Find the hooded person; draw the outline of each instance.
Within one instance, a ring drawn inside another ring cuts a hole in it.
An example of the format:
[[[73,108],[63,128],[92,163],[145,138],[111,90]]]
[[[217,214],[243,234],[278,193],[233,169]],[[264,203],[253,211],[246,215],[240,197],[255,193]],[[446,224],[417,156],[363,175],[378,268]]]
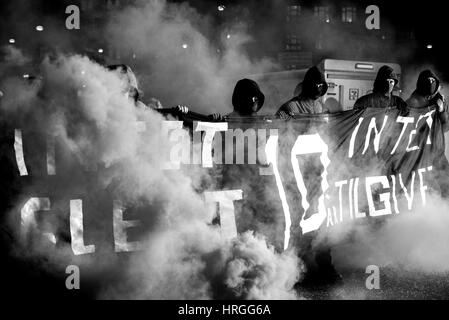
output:
[[[444,97],[440,92],[440,80],[432,71],[427,69],[423,71],[419,74],[415,91],[412,94],[406,102],[409,108],[416,109],[430,109],[433,107],[435,107],[444,125],[448,122],[448,107]]]
[[[277,112],[276,115],[282,118],[284,118],[298,114],[319,114],[327,111],[324,105],[319,99],[328,91],[328,85],[325,80],[324,75],[315,65],[307,70],[303,81],[299,84],[295,90],[296,96],[282,105]]]
[[[336,283],[342,280],[341,276],[335,268],[332,261],[331,248],[326,244],[314,245],[317,233],[302,234],[300,228],[293,227],[291,230],[291,240],[290,247],[295,247],[298,251],[299,256],[305,264],[306,270],[305,276],[300,285],[307,287],[311,286]],[[287,119],[292,116],[298,114],[320,114],[328,111],[320,98],[325,95],[328,89],[328,85],[325,80],[324,74],[314,65],[306,73],[302,82],[295,89],[295,97],[282,105],[277,112],[276,115],[282,119]],[[307,180],[314,185],[320,185],[320,175],[316,171],[313,175],[312,172]],[[308,199],[312,202],[316,204],[316,199]],[[291,218],[294,219],[300,219],[299,215]],[[297,225],[296,223],[291,223]]]
[[[406,110],[406,104],[402,98],[392,94],[399,81],[398,77],[391,66],[383,65],[378,71],[373,87],[372,93],[362,96],[355,103],[353,108],[357,110],[369,108],[397,109],[401,111]]]
[[[444,97],[440,92],[440,79],[430,70],[428,69],[423,71],[419,74],[415,90],[406,102],[410,110],[425,111],[436,110],[436,117],[438,117],[441,122],[444,131],[448,131],[449,127],[448,119],[449,115],[448,106]],[[444,152],[444,148],[441,148],[440,154],[436,155],[433,165],[435,173],[436,172],[435,176],[438,182],[442,196],[447,198],[449,195],[449,180],[445,177],[449,177],[449,163]]]
[[[233,111],[225,116],[228,117],[251,117],[256,115],[258,111],[262,108],[265,100],[265,96],[261,90],[258,84],[253,80],[244,78],[238,81],[235,86],[233,91],[232,98]],[[215,113],[208,116],[212,119],[216,121],[222,121],[223,117],[219,113]]]
[[[245,78],[238,81],[235,86],[232,97],[232,103],[234,110],[226,116],[235,117],[248,117],[256,115],[258,111],[262,108],[265,100],[265,97],[261,90],[256,82],[250,79]]]
[[[232,96],[233,111],[224,117],[217,114],[212,115],[215,121],[229,121],[229,130],[225,133],[222,142],[222,160],[224,165],[216,166],[208,172],[217,178],[216,189],[229,191],[241,190],[244,199],[234,202],[234,208],[236,228],[238,234],[250,231],[263,235],[269,243],[280,251],[283,243],[283,237],[278,228],[283,215],[282,211],[276,209],[277,201],[277,195],[258,178],[261,167],[268,167],[265,163],[261,162],[250,136],[245,138],[246,132],[254,129],[257,114],[263,106],[266,97],[256,82],[250,79],[244,78],[236,82]],[[241,144],[239,136],[244,139]]]

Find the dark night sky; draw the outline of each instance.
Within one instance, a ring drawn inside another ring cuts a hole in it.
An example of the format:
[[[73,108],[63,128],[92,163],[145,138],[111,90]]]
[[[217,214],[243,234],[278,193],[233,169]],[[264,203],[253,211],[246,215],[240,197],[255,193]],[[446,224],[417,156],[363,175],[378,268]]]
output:
[[[360,0],[357,4],[375,4],[379,6],[381,11],[381,28],[382,21],[386,21],[398,30],[414,30],[418,50],[411,52],[409,59],[417,63],[428,62],[435,64],[446,79],[449,75],[449,64],[446,53],[446,39],[445,32],[449,27],[447,19],[447,12],[443,2],[431,0],[419,4],[409,1],[372,1]],[[15,29],[15,22],[23,24],[31,23],[37,15],[45,15],[59,18],[63,24],[65,17],[64,9],[67,4],[75,4],[81,1],[45,0],[28,1],[22,0],[0,0],[0,41],[5,43]],[[253,11],[266,7],[265,3],[285,2],[285,0],[267,0],[249,1],[227,0],[218,1],[192,0],[189,3],[203,13],[211,12],[216,14],[217,3],[229,6],[236,4],[248,6]],[[319,1],[305,0],[301,3],[318,4],[336,3],[333,1]],[[21,19],[16,19],[12,23],[9,18],[13,13],[17,15],[20,11]],[[261,20],[267,31],[266,24],[271,23],[265,19],[255,19],[256,22]],[[426,49],[426,44],[432,44],[433,50]],[[339,6],[345,2],[338,2]],[[346,3],[354,3],[352,0]]]

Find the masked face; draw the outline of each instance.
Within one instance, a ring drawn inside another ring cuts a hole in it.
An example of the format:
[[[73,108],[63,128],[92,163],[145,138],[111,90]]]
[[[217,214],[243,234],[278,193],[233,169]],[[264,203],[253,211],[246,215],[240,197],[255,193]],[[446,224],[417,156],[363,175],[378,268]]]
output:
[[[310,98],[314,99],[318,99],[322,95],[324,88],[324,84],[322,83],[318,83],[320,84],[315,84],[311,87],[310,94]]]
[[[257,97],[252,97],[252,106],[251,110],[253,114],[254,113],[258,112],[259,108],[259,101]]]
[[[435,92],[437,88],[435,87],[437,86],[436,79],[432,77],[428,77],[425,82],[423,90],[423,93],[426,95],[431,95]]]
[[[393,79],[388,79],[386,80],[388,84],[388,92],[386,93],[390,94],[392,93],[395,85],[395,80]]]
[[[386,95],[390,95],[393,91],[395,85],[395,81],[392,79],[387,79],[383,81],[382,81],[378,87],[378,92],[379,92]]]

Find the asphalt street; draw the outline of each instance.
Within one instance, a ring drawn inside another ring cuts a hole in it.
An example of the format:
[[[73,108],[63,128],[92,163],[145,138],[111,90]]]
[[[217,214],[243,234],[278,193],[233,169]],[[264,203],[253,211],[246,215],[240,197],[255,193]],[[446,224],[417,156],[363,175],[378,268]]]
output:
[[[432,274],[414,271],[406,271],[391,267],[385,267],[380,269],[380,274],[379,289],[367,289],[366,282],[370,274],[365,273],[365,270],[346,269],[339,271],[343,278],[342,283],[331,285],[304,288],[298,285],[297,291],[300,297],[307,299],[356,300],[364,299],[373,300],[432,300],[449,299],[449,273],[434,273]]]

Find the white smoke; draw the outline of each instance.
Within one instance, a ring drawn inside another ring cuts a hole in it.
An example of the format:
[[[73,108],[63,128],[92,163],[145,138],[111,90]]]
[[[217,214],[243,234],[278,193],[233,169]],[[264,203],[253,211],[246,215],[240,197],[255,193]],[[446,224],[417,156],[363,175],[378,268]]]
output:
[[[201,195],[193,189],[207,172],[199,173],[194,179],[180,171],[165,171],[163,167],[169,144],[162,132],[163,119],[156,111],[139,109],[122,93],[125,85],[116,74],[82,56],[59,56],[55,59],[45,59],[41,66],[44,84],[25,101],[10,100],[12,105],[1,103],[4,111],[13,110],[10,125],[24,124],[27,119],[34,119],[33,128],[37,134],[54,133],[65,152],[76,155],[62,164],[56,163],[56,171],[63,179],[70,177],[59,192],[66,195],[63,199],[70,199],[73,184],[77,184],[76,170],[78,162],[89,168],[98,168],[91,174],[98,175],[99,189],[108,189],[116,199],[120,199],[128,206],[147,205],[145,215],[152,218],[148,234],[144,236],[143,250],[132,254],[124,270],[120,270],[116,254],[98,253],[101,258],[100,265],[94,265],[89,256],[73,258],[69,256],[70,244],[60,241],[56,247],[36,244],[26,256],[40,255],[50,260],[48,268],[66,265],[74,261],[89,267],[87,274],[94,274],[101,270],[116,274],[116,282],[121,284],[102,288],[101,298],[123,298],[182,299],[186,298],[199,299],[221,297],[217,287],[223,286],[229,290],[228,296],[253,299],[264,298],[294,298],[293,285],[299,280],[301,263],[292,253],[277,254],[262,237],[246,234],[231,242],[222,240],[219,228],[210,224],[215,213],[208,210]],[[58,216],[42,223],[52,226],[52,233],[59,234],[67,229],[67,206],[58,202],[51,204]],[[135,126],[137,120],[146,122],[146,132],[138,133]],[[93,227],[101,229],[102,223],[98,219],[102,219],[106,212],[99,212]],[[214,254],[218,254],[221,260],[213,261]],[[88,194],[96,190],[84,190]],[[90,230],[100,234],[102,230]],[[98,210],[111,210],[105,207]],[[23,92],[16,91],[17,96]]]
[[[409,272],[444,273],[449,271],[449,256],[446,245],[449,241],[449,237],[446,231],[449,225],[448,206],[448,201],[432,195],[425,208],[416,209],[408,214],[399,214],[383,222],[381,226],[375,227],[345,225],[345,230],[332,240],[342,241],[334,247],[334,257],[337,264],[341,267],[365,268],[369,265],[376,265],[380,267],[389,267]]]
[[[224,31],[219,45],[209,38],[208,34],[215,26],[211,25],[211,19],[207,16],[203,16],[186,3],[179,4],[171,3],[162,0],[140,1],[136,6],[128,7],[115,13],[111,19],[106,32],[108,41],[123,52],[137,52],[136,62],[139,66],[141,83],[146,92],[146,96],[155,96],[161,100],[163,105],[167,107],[182,104],[190,106],[193,111],[206,113],[219,112],[225,113],[232,110],[231,101],[232,90],[237,80],[249,74],[260,73],[271,69],[276,65],[269,59],[256,60],[250,59],[244,52],[242,46],[252,39],[245,31],[246,27],[241,23],[232,24]],[[229,31],[230,39],[224,36]]]

